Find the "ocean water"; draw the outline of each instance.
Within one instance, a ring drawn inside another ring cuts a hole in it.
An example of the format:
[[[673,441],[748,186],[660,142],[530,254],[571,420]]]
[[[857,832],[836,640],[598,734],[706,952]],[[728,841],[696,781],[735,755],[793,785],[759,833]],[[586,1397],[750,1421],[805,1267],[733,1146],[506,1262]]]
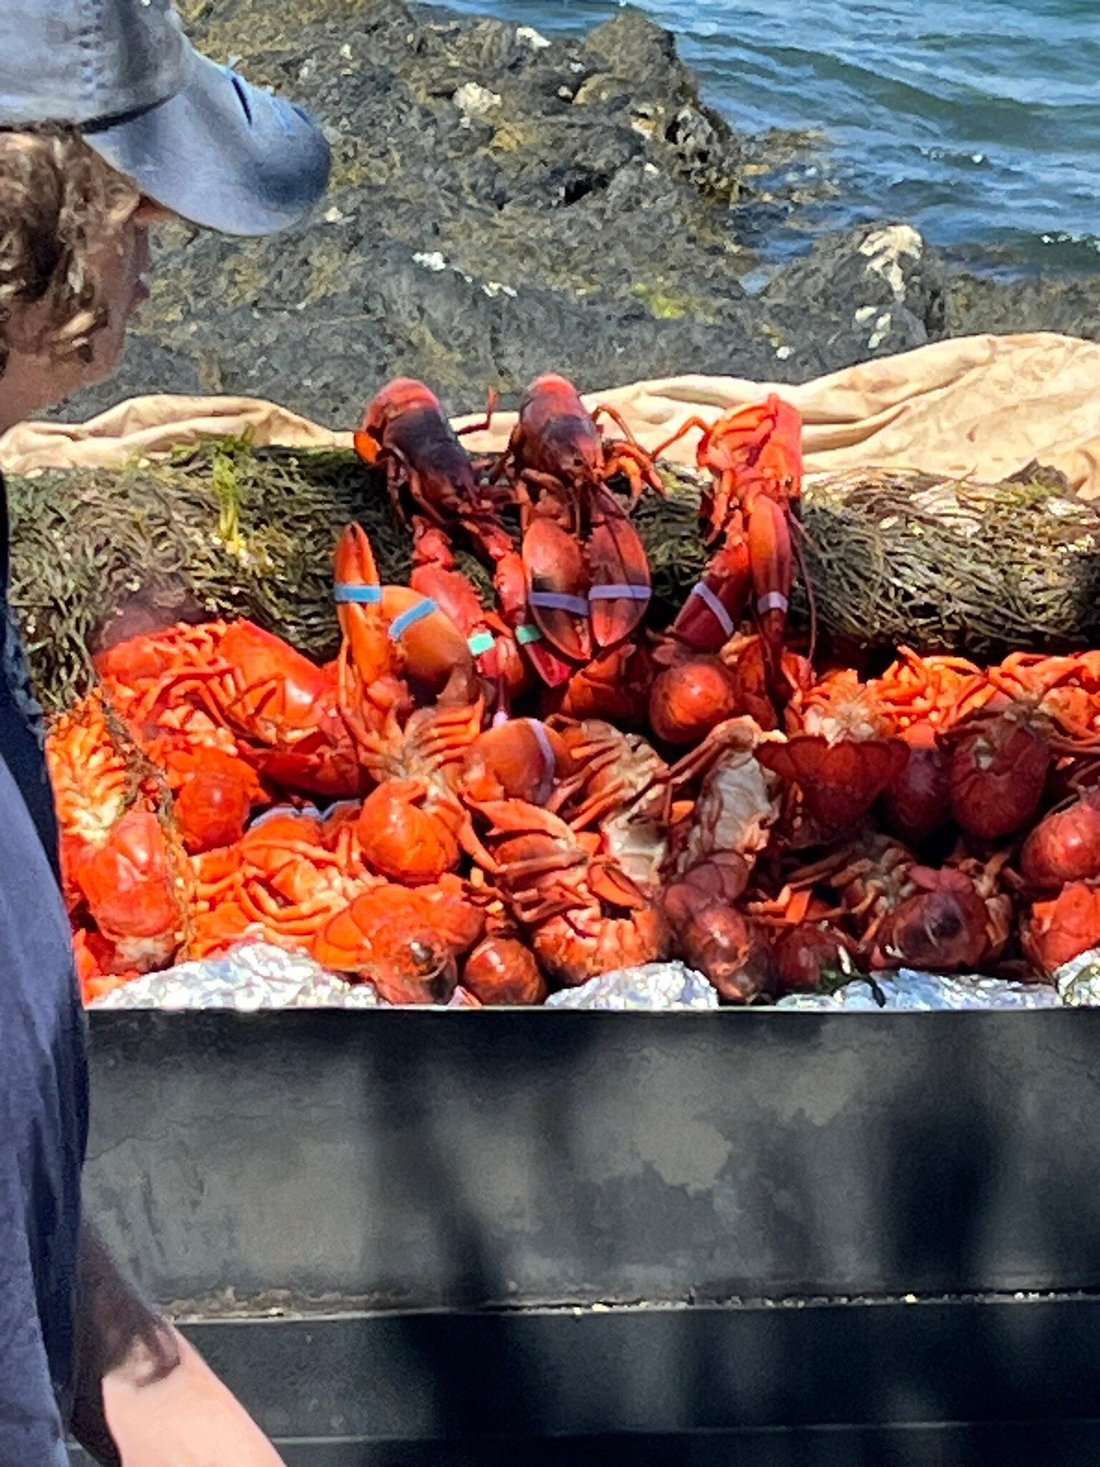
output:
[[[978,254],[991,269],[1100,272],[1100,0],[736,0],[640,0],[640,6],[677,35],[681,56],[699,73],[706,99],[747,133],[777,127],[819,131],[825,135],[806,181],[825,178],[833,195],[808,216],[814,230],[889,216],[906,219],[957,258]],[[548,35],[583,31],[616,13],[616,0],[449,0],[453,8],[530,24]],[[782,219],[760,223],[780,253],[805,246],[805,234],[784,230]]]

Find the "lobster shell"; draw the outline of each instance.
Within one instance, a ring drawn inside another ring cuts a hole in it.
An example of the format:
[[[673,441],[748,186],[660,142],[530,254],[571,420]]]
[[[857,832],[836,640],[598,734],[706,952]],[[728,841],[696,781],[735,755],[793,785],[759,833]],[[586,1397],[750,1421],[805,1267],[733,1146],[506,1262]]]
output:
[[[678,929],[677,949],[685,962],[703,972],[722,998],[728,1003],[738,1005],[747,1004],[774,991],[775,979],[771,951],[761,926],[721,900],[702,903]]]
[[[882,800],[882,813],[888,829],[908,844],[920,845],[944,826],[950,816],[950,759],[937,744],[935,730],[930,723],[914,723],[902,732],[901,737],[910,748],[909,761],[884,794]]]
[[[1013,834],[1028,824],[1040,809],[1053,757],[1046,743],[1033,729],[1018,721],[997,716],[951,736],[953,744],[949,774],[950,807],[953,818],[966,834],[983,841],[994,842]]]
[[[1039,971],[1050,977],[1062,965],[1092,948],[1100,945],[1100,889],[1089,883],[1071,882],[1065,886],[1056,898],[1034,904],[1023,928],[1023,944],[1026,955]]]
[[[908,762],[911,750],[902,742],[890,739],[841,740],[832,744],[822,735],[798,735],[783,743],[761,743],[755,750],[757,761],[786,780],[798,785],[809,815],[826,829],[843,829],[865,816],[879,795],[896,780]]]
[[[653,685],[649,703],[650,724],[656,737],[671,745],[692,745],[701,741],[712,728],[738,712],[737,684],[733,676],[717,657],[698,656],[684,660],[660,672]]]
[[[461,983],[481,1004],[489,1006],[529,1006],[541,1004],[548,995],[548,987],[530,948],[514,937],[490,936],[482,941],[466,960]]]
[[[964,873],[941,872],[940,877],[955,876],[959,881],[941,885],[934,890],[918,892],[901,903],[886,919],[879,932],[873,959],[878,966],[903,966],[938,972],[977,970],[988,955],[987,912],[985,903]]]
[[[1047,815],[1029,834],[1022,850],[1020,864],[1021,873],[1029,886],[1039,891],[1055,891],[1066,883],[1100,877],[1100,790],[1089,790],[1065,809]]]

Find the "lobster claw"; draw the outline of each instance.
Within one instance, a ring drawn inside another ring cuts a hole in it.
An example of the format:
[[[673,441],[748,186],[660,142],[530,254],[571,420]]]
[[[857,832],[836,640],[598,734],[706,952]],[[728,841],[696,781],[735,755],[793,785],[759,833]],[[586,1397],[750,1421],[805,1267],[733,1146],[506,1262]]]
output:
[[[726,542],[711,560],[703,576],[690,593],[671,630],[674,637],[698,652],[717,652],[735,633],[747,602],[752,576],[748,543],[741,532],[740,515]]]
[[[384,625],[382,605],[382,591],[371,544],[361,525],[353,521],[344,530],[337,545],[334,558],[335,581],[334,593],[339,621],[345,644],[356,672],[366,686],[370,686],[390,670],[391,656]]]
[[[568,681],[576,669],[555,652],[538,627],[527,622],[527,575],[522,556],[515,550],[510,538],[497,527],[490,526],[483,530],[483,540],[494,563],[494,587],[503,622],[511,634],[512,642],[511,650],[503,654],[511,668],[509,683],[517,672],[522,673],[523,663],[519,653],[520,646],[541,680],[547,687],[554,688]]]
[[[747,540],[754,598],[754,614],[760,630],[773,691],[779,691],[783,677],[781,666],[793,575],[790,531],[786,508],[766,495],[758,493],[747,511]]]
[[[589,594],[592,637],[598,649],[607,649],[627,640],[643,619],[652,595],[650,571],[644,546],[635,528],[606,491],[598,491],[597,512],[586,548],[592,583]]]
[[[588,596],[589,580],[583,552],[575,539],[555,522],[547,518],[535,518],[527,530],[523,540],[522,555],[526,575],[528,603],[534,622],[548,642],[564,656],[575,662],[587,662],[591,656],[591,634]]]
[[[88,851],[76,868],[76,878],[94,920],[104,936],[116,944],[122,961],[143,971],[162,965],[175,952],[182,934],[183,910],[164,832],[157,817],[149,811],[131,810],[115,823],[105,843]]]
[[[476,694],[477,680],[473,654],[466,638],[448,615],[432,599],[404,586],[387,586],[382,589],[381,609],[390,658],[397,657],[404,673],[442,702],[467,702]]]
[[[414,564],[409,583],[415,591],[434,600],[459,628],[468,629],[478,625],[484,615],[480,596],[468,577],[459,570],[447,535],[438,527],[431,524],[422,516],[414,516],[412,521],[414,534]]]

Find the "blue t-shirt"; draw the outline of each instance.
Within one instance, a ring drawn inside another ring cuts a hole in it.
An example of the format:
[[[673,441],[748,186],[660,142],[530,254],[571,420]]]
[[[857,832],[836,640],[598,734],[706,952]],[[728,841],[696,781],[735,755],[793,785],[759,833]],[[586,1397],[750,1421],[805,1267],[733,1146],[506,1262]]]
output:
[[[25,659],[7,609],[8,535],[6,498],[0,478],[0,1467],[65,1467],[63,1423],[71,1404],[80,1187],[87,1128],[87,1081],[84,1019],[74,972],[69,925],[57,881],[57,827],[42,745],[43,719],[32,694]]]

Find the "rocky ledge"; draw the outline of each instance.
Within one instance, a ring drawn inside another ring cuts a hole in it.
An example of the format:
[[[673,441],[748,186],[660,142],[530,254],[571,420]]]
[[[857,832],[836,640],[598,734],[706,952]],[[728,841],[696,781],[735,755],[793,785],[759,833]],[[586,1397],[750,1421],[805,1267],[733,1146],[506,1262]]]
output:
[[[794,382],[947,335],[1043,328],[1092,335],[1099,332],[1100,281],[1000,283],[952,272],[911,226],[890,220],[817,241],[807,256],[768,273],[749,244],[769,217],[797,222],[816,202],[804,189],[814,138],[785,134],[744,137],[701,102],[695,77],[679,60],[672,36],[629,8],[582,39],[549,41],[527,26],[464,17],[404,0],[183,0],[193,36],[210,51],[308,104],[326,125],[336,158],[331,192],[314,219],[300,230],[261,242],[226,241],[178,226],[166,231],[154,296],[137,324],[124,368],[114,380],[65,404],[63,416],[84,416],[127,395],[154,390],[246,393],[266,396],[335,426],[353,426],[365,398],[389,376],[403,372],[431,380],[454,411],[476,408],[492,384],[510,400],[535,373],[553,367],[589,388],[691,370]]]

